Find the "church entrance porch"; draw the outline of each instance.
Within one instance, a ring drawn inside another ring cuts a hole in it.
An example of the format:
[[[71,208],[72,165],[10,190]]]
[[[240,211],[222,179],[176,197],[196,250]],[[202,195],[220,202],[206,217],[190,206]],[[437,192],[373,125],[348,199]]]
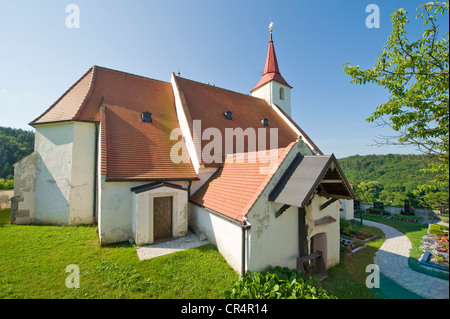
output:
[[[132,212],[132,223],[135,243],[139,245],[151,244],[155,242],[188,235],[188,190],[179,185],[175,184],[158,182],[159,183],[152,183],[132,188],[131,191],[134,192]]]

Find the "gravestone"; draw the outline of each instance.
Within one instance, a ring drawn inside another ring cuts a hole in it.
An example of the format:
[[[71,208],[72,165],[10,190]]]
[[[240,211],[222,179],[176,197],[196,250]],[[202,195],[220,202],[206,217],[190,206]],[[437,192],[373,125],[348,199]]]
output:
[[[405,199],[404,204],[404,214],[407,215],[411,215],[412,213],[411,208],[409,202],[409,200],[407,199]]]
[[[373,207],[377,209],[381,209],[384,210],[384,206],[382,202],[374,202],[373,205]]]

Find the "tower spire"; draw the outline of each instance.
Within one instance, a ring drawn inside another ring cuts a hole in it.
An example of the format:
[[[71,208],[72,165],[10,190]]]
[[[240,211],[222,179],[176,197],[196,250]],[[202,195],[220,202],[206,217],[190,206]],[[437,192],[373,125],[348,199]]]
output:
[[[291,87],[281,75],[278,65],[274,47],[273,42],[272,34],[273,28],[273,22],[270,22],[269,27],[270,37],[268,49],[264,68],[262,76],[259,81],[256,85],[250,92],[254,91],[265,84],[273,80],[285,85],[291,88]]]

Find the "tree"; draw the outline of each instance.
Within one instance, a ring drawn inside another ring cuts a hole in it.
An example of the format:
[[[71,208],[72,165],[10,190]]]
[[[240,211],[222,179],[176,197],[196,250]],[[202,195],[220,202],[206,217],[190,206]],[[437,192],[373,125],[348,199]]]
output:
[[[365,203],[372,203],[378,200],[380,194],[383,189],[383,188],[382,184],[381,184],[376,181],[370,181],[368,182],[362,182],[357,185],[356,186],[354,190],[357,199]]]
[[[393,29],[383,50],[376,63],[371,69],[361,70],[359,66],[350,66],[348,61],[343,66],[345,74],[352,76],[351,83],[361,84],[374,83],[387,89],[391,95],[387,102],[379,106],[365,121],[376,122],[390,127],[398,134],[393,137],[385,137],[377,143],[393,145],[415,145],[422,153],[430,155],[433,159],[428,168],[421,171],[431,174],[430,180],[419,188],[419,190],[433,190],[448,186],[449,174],[449,32],[440,37],[439,32],[438,18],[449,14],[449,1],[445,2],[428,2],[418,7],[416,19],[421,19],[424,30],[422,37],[416,41],[410,42],[406,35],[405,27],[409,22],[406,11],[402,7],[391,14],[392,25]]]

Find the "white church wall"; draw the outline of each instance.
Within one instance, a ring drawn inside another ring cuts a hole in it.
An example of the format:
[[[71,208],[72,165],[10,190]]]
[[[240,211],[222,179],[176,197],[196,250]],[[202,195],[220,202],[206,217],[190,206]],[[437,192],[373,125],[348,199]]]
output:
[[[193,229],[195,233],[199,234],[203,233],[210,243],[214,244],[225,259],[232,268],[239,273],[241,272],[242,256],[242,230],[239,225],[230,221],[223,217],[208,211],[205,209],[193,203],[189,203],[189,226]]]
[[[101,177],[101,186],[99,199],[100,212],[98,216],[98,227],[99,237],[101,244],[107,244],[117,242],[126,241],[134,238],[132,209],[133,205],[133,197],[134,193],[130,192],[132,188],[146,183],[141,182],[106,182],[104,174]]]
[[[340,214],[340,218],[346,220],[353,220],[354,218],[354,201],[352,200],[340,199],[341,203]]]
[[[23,202],[19,202],[19,210],[29,210],[31,222],[63,225],[92,224],[93,207],[95,142],[95,125],[91,123],[65,122],[37,126],[35,136],[35,152],[25,160],[15,164],[19,183],[23,180],[27,185],[19,185],[17,193],[21,192],[24,196]],[[31,176],[33,176],[33,187],[30,186]]]
[[[41,125],[36,128],[35,137],[35,150],[38,155],[36,165],[35,212],[34,221],[40,223],[59,224],[63,225],[69,223],[70,209],[69,201],[71,189],[72,167],[73,135],[73,123],[57,123],[59,124]]]
[[[70,216],[69,225],[84,224],[89,224],[93,222],[94,202],[94,176],[95,154],[95,145],[96,131],[95,124],[91,123],[87,123],[75,122],[73,126],[74,133],[73,134],[72,169],[71,181],[70,204]]]
[[[262,86],[256,90],[252,92],[252,96],[260,98],[265,99],[269,105],[276,104],[283,109],[284,112],[290,116],[291,116],[291,88],[287,86],[272,80]],[[284,99],[280,99],[280,88],[283,88],[284,92]]]
[[[290,207],[279,217],[275,218],[276,211],[283,206],[282,204],[274,203],[268,201],[268,193],[257,201],[251,211],[247,216],[251,224],[250,235],[250,254],[248,267],[252,271],[263,271],[270,266],[276,266],[287,267],[292,269],[296,267],[296,260],[298,256],[298,207]]]
[[[326,251],[323,251],[324,255],[323,256],[327,269],[335,265],[339,264],[340,244],[340,212],[339,210],[341,205],[339,201],[334,202],[322,210],[320,210],[320,206],[329,200],[323,196],[315,195],[312,199],[309,205],[305,206],[306,214],[306,221],[310,231],[308,235],[308,240],[316,234],[325,233],[326,235]],[[314,220],[318,220],[327,216],[329,216],[335,219],[336,221],[322,226],[318,226],[311,228],[311,225],[314,225]],[[308,215],[312,217],[308,222]]]

